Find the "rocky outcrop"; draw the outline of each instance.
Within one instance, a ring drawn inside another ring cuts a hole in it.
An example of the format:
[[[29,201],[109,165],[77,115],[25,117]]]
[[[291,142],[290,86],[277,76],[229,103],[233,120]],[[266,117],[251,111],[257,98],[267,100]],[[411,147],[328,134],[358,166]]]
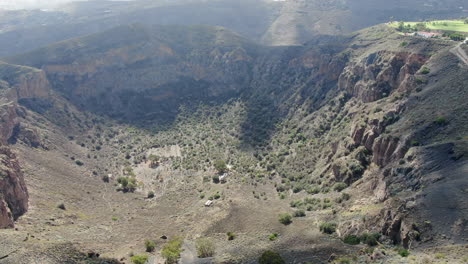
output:
[[[28,210],[28,201],[29,195],[25,184],[23,175],[17,159],[13,152],[7,146],[0,146],[0,228],[8,228],[14,226],[14,221]]]
[[[18,123],[17,117],[16,108],[15,104],[13,102],[9,102],[2,105],[0,105],[0,144],[6,144],[9,138],[12,136],[14,128]]]
[[[339,78],[339,88],[345,90],[351,95],[358,98],[363,102],[372,102],[388,96],[395,90],[402,91],[412,88],[413,76],[429,58],[423,55],[401,52],[396,53],[387,51],[381,51],[371,54],[360,61],[349,64],[345,69]]]
[[[373,154],[372,162],[382,167],[393,161],[403,157],[408,149],[408,142],[404,139],[388,136],[390,135],[383,135],[387,126],[398,120],[399,114],[402,108],[401,106],[393,110],[386,112],[381,119],[375,118],[370,120],[364,124],[355,124],[351,133],[351,137],[357,146],[364,146],[367,150]]]
[[[10,100],[16,102],[23,99],[48,98],[50,94],[50,84],[44,71],[30,67],[4,63],[0,62],[0,80],[3,80],[11,88],[4,96]]]
[[[47,148],[41,138],[37,130],[23,123],[18,123],[14,128],[11,136],[8,141],[8,143],[12,144],[16,144],[19,140],[20,141],[29,146],[33,148],[40,148],[47,149]]]

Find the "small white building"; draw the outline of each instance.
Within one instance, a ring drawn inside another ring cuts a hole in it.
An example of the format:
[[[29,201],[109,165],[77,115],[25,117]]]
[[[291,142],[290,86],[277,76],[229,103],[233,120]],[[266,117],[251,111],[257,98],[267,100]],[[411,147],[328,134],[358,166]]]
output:
[[[212,200],[208,200],[205,204],[205,207],[211,207],[209,206],[213,205],[213,201]]]

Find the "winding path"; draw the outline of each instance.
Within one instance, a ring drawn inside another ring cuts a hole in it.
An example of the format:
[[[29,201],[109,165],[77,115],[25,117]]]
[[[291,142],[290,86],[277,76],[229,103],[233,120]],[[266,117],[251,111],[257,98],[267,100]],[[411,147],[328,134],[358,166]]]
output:
[[[455,55],[463,62],[468,66],[468,56],[463,48],[461,47],[463,43],[460,43],[455,47],[450,50],[454,55]]]

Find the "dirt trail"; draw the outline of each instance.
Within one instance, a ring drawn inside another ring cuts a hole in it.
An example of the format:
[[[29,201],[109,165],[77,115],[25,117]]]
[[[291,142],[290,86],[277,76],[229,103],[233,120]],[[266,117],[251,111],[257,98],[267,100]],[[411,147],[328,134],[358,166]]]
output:
[[[450,51],[454,54],[463,62],[468,66],[468,56],[461,46],[464,43],[461,43],[452,49]]]

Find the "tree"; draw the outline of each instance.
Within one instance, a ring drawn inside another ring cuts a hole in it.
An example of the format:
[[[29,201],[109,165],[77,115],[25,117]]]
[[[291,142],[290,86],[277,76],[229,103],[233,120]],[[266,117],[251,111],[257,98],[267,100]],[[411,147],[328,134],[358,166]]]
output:
[[[196,246],[198,257],[201,258],[213,257],[213,256],[215,252],[215,246],[212,240],[207,238],[201,238],[196,241]]]
[[[464,24],[468,24],[468,19],[467,17],[464,21]]]
[[[217,160],[216,162],[215,160],[214,166],[216,170],[217,170],[219,174],[222,174],[226,172],[227,170],[227,166],[225,161],[223,160]]]
[[[162,250],[161,255],[166,259],[166,263],[169,264],[173,264],[177,263],[178,260],[182,251],[182,247],[183,241],[181,238],[175,238],[166,244],[165,244]]]
[[[281,256],[277,253],[269,250],[263,253],[259,259],[259,264],[284,264],[285,262]]]
[[[399,21],[401,22],[398,22],[398,26],[397,30],[401,32],[403,32],[405,28],[405,25],[403,21]]]
[[[449,35],[450,39],[454,40],[455,41],[461,41],[465,39],[464,35],[459,33],[454,33]]]

